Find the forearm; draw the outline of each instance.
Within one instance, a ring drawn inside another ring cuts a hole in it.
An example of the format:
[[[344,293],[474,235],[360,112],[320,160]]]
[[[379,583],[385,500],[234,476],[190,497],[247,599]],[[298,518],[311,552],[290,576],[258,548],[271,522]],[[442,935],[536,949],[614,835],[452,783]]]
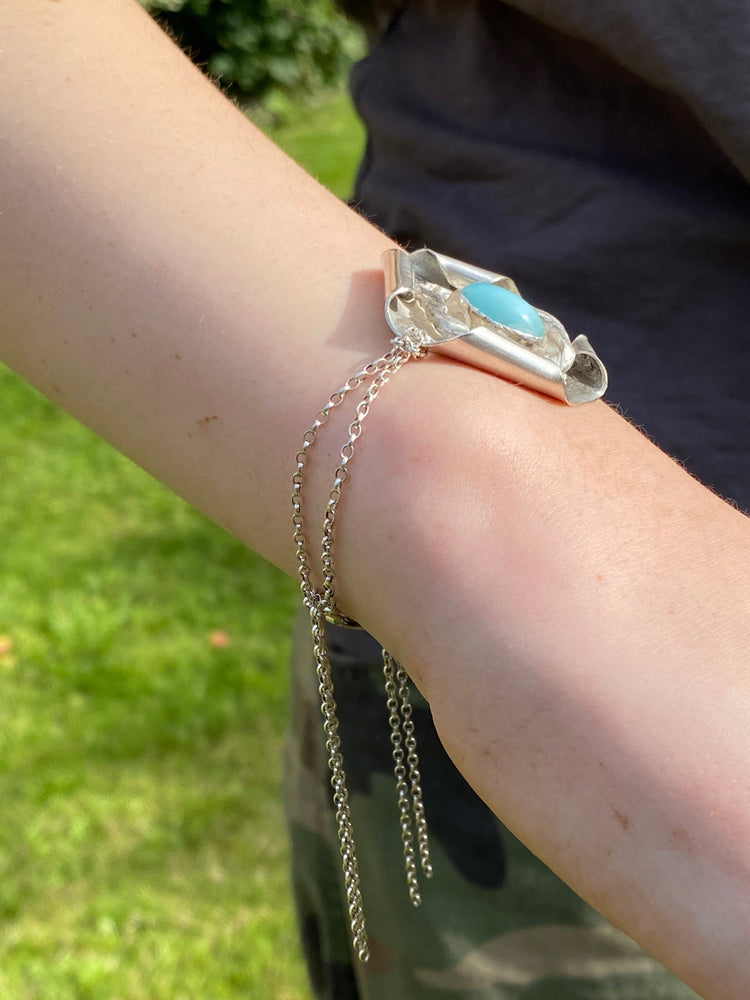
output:
[[[569,410],[508,385],[452,374],[444,403],[399,458],[388,490],[389,506],[399,511],[400,571],[391,574],[388,609],[374,627],[411,668],[430,701],[438,730],[459,767],[502,819],[572,886],[708,998],[746,997],[750,972],[742,948],[750,927],[750,841],[747,648],[750,618],[749,523],[742,515],[715,498],[606,407],[595,404]],[[389,402],[415,424],[416,379],[434,377],[415,368],[394,385]],[[371,440],[384,434],[383,453],[401,433],[382,415],[370,428]],[[384,579],[398,558],[393,550],[370,567],[370,579]],[[403,579],[409,563],[419,568]]]
[[[379,253],[391,243],[324,190],[278,150],[189,63],[135,2],[70,0],[63,4],[38,1],[0,6],[0,35],[4,40],[0,133],[4,137],[1,184],[0,356],[42,390],[255,549],[289,571],[295,566],[290,537],[291,470],[305,428],[334,386],[354,368],[384,349]],[[45,69],[28,78],[29,61]]]
[[[714,1000],[745,997],[750,986],[740,945],[749,930],[745,900],[750,892],[747,728],[750,708],[744,665],[749,617],[748,522],[699,486],[602,403],[570,409],[461,366],[429,360],[408,365],[379,398],[361,441],[340,517],[336,553],[342,605],[401,656],[430,699],[444,740],[471,781],[497,812],[576,888]],[[302,434],[333,388],[388,345],[377,266],[388,240],[328,195],[277,151],[189,65],[133,3],[38,0],[0,6],[4,54],[0,112],[4,144],[0,347],[9,364],[252,547],[291,573],[290,481]],[[312,486],[317,511],[344,431],[340,419],[317,445]],[[32,51],[44,71],[21,87]]]

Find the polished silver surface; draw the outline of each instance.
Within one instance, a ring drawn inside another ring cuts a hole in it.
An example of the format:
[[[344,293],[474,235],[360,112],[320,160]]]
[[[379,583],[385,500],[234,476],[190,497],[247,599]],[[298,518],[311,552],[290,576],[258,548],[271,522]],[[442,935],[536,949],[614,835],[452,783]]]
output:
[[[425,347],[572,404],[584,403],[602,397],[607,387],[606,369],[583,334],[571,339],[560,321],[542,309],[536,309],[544,329],[544,337],[532,338],[520,330],[492,321],[472,307],[460,292],[468,285],[479,282],[497,285],[519,295],[518,289],[512,279],[426,249],[409,254],[399,249],[391,249],[382,254],[386,288],[386,318],[398,341],[419,342]]]

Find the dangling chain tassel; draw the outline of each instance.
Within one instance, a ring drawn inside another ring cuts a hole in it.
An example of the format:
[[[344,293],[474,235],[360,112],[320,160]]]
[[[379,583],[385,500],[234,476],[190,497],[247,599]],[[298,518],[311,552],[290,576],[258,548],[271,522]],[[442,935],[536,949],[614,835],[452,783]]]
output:
[[[350,812],[347,782],[340,746],[339,726],[325,632],[325,619],[319,608],[310,608],[311,624],[318,685],[331,780],[337,830],[343,869],[346,898],[354,950],[361,961],[368,961],[369,953],[353,829]]]
[[[433,873],[430,857],[427,826],[424,808],[416,740],[406,671],[391,655],[387,650],[383,649],[382,654],[394,766],[407,885],[411,902],[416,906],[420,905],[421,897],[417,872],[413,826],[416,830],[417,847],[423,872],[428,879]],[[407,770],[404,764],[405,759],[408,766],[409,786],[406,781]]]
[[[306,434],[298,455],[292,495],[294,534],[303,600],[310,613],[313,645],[335,812],[353,946],[359,960],[367,961],[369,953],[346,776],[343,763],[332,677],[325,632],[325,622],[360,627],[337,609],[335,601],[333,557],[333,530],[342,487],[348,478],[348,467],[371,404],[392,375],[409,360],[427,354],[418,337],[408,333],[394,340],[392,350],[351,377],[340,389],[333,393]],[[383,656],[402,838],[409,895],[415,906],[421,902],[418,882],[412,818],[416,831],[417,849],[423,871],[428,878],[432,873],[407,673],[401,665],[383,649]],[[352,390],[369,381],[370,385],[356,409],[355,417],[349,427],[349,437],[342,449],[325,512],[322,545],[322,587],[319,591],[313,584],[302,506],[305,469],[310,450],[332,410],[340,405]]]

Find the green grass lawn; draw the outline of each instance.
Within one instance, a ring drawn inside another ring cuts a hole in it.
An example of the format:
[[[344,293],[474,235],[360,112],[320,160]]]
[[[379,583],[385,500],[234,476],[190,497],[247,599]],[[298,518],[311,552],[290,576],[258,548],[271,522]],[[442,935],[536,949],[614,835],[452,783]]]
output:
[[[329,95],[316,102],[310,107],[297,109],[285,124],[270,133],[279,146],[299,162],[322,183],[340,197],[346,199],[351,195],[355,170],[365,142],[364,129],[352,106],[348,96],[344,93]]]
[[[279,796],[280,754],[285,715],[289,626],[298,588],[8,372],[0,371],[0,963],[0,1000],[305,1000],[309,995],[299,953],[288,888],[287,853]],[[298,116],[275,135],[281,145],[340,195],[347,195],[363,136],[345,98],[335,95]]]

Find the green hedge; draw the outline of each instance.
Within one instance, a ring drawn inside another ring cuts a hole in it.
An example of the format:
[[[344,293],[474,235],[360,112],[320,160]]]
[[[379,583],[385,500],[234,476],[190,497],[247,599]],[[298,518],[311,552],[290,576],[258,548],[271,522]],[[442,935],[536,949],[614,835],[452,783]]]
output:
[[[279,97],[298,97],[341,82],[354,58],[361,54],[363,47],[362,34],[337,10],[331,0],[142,0],[147,9],[173,34],[187,52],[227,89],[240,99],[268,103]]]

